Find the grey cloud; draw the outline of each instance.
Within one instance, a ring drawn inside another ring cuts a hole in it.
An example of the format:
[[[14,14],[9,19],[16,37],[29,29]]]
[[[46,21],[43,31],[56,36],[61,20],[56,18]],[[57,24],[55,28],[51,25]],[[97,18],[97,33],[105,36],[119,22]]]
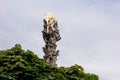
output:
[[[58,20],[60,32],[62,37],[61,41],[58,42],[58,49],[60,49],[60,56],[58,57],[58,61],[57,61],[59,66],[70,66],[74,64],[78,64],[83,66],[84,67],[86,72],[96,73],[96,74],[100,75],[100,80],[119,80],[119,75],[118,75],[120,71],[119,68],[120,66],[118,61],[120,61],[119,56],[120,56],[119,52],[120,48],[120,36],[119,38],[120,31],[119,33],[120,27],[119,29],[120,23],[119,24],[120,18],[119,14],[115,16],[119,10],[119,0],[98,0],[100,1],[94,0],[90,1],[86,0],[75,1],[73,0],[67,1],[69,0],[63,1],[65,0],[55,1],[51,1],[43,0],[45,1],[37,0],[36,1],[30,0],[11,1],[7,0],[9,1],[0,1],[0,36],[1,34],[0,41],[0,49],[4,49],[12,47],[14,44],[19,43],[23,46],[24,49],[29,49],[36,53],[40,58],[44,55],[42,51],[42,47],[44,46],[44,42],[42,38],[42,34],[41,32],[43,28],[43,21],[42,21],[44,14],[48,11],[52,12]]]

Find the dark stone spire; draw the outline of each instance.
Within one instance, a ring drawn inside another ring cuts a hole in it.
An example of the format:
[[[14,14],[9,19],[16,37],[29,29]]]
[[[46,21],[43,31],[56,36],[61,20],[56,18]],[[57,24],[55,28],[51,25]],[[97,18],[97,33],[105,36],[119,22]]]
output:
[[[57,61],[57,57],[59,54],[59,50],[56,50],[57,46],[56,42],[60,40],[61,38],[59,33],[57,21],[55,20],[53,16],[49,15],[47,15],[47,19],[48,17],[47,21],[46,19],[42,20],[44,21],[44,30],[42,31],[43,37],[45,43],[45,47],[43,47],[43,52],[45,53],[44,58],[46,62],[52,65],[57,66],[56,61]]]

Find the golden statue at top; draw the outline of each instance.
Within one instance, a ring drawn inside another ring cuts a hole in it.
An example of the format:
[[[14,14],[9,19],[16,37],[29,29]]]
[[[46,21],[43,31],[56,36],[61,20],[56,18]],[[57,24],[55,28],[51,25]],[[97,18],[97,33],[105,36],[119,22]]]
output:
[[[56,20],[52,13],[46,13],[45,16],[45,20],[50,24],[56,23]]]
[[[45,19],[47,23],[48,27],[47,25],[47,31],[48,33],[50,28],[52,28],[52,30],[54,30],[54,26],[53,25],[57,22],[55,18],[52,13],[48,12],[50,13],[46,13],[45,15]]]

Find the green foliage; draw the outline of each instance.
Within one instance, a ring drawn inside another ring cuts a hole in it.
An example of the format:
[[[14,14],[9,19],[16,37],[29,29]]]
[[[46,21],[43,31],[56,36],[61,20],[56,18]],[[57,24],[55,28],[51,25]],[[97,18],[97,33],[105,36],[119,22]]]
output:
[[[86,73],[85,73],[83,68],[81,66],[77,65],[75,65],[70,67],[64,68],[66,67],[57,67],[47,64],[43,59],[39,59],[37,55],[35,55],[32,51],[28,50],[26,51],[22,49],[21,45],[17,44],[16,43],[15,47],[14,47],[10,49],[0,51],[0,80],[98,80],[98,76],[94,74]]]

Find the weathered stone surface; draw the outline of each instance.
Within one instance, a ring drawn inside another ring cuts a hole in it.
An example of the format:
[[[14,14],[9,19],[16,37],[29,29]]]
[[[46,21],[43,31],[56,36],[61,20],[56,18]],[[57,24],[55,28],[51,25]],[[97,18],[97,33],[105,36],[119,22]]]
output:
[[[50,22],[47,22],[44,18],[43,22],[44,20],[44,27],[43,25],[44,29],[43,32],[42,30],[43,38],[45,43],[45,47],[43,47],[43,52],[45,53],[44,58],[46,62],[52,65],[57,66],[56,61],[57,61],[57,57],[59,54],[59,50],[56,50],[57,47],[56,42],[60,40],[61,38],[59,33],[58,26],[57,22],[55,22],[51,24],[48,23]]]

